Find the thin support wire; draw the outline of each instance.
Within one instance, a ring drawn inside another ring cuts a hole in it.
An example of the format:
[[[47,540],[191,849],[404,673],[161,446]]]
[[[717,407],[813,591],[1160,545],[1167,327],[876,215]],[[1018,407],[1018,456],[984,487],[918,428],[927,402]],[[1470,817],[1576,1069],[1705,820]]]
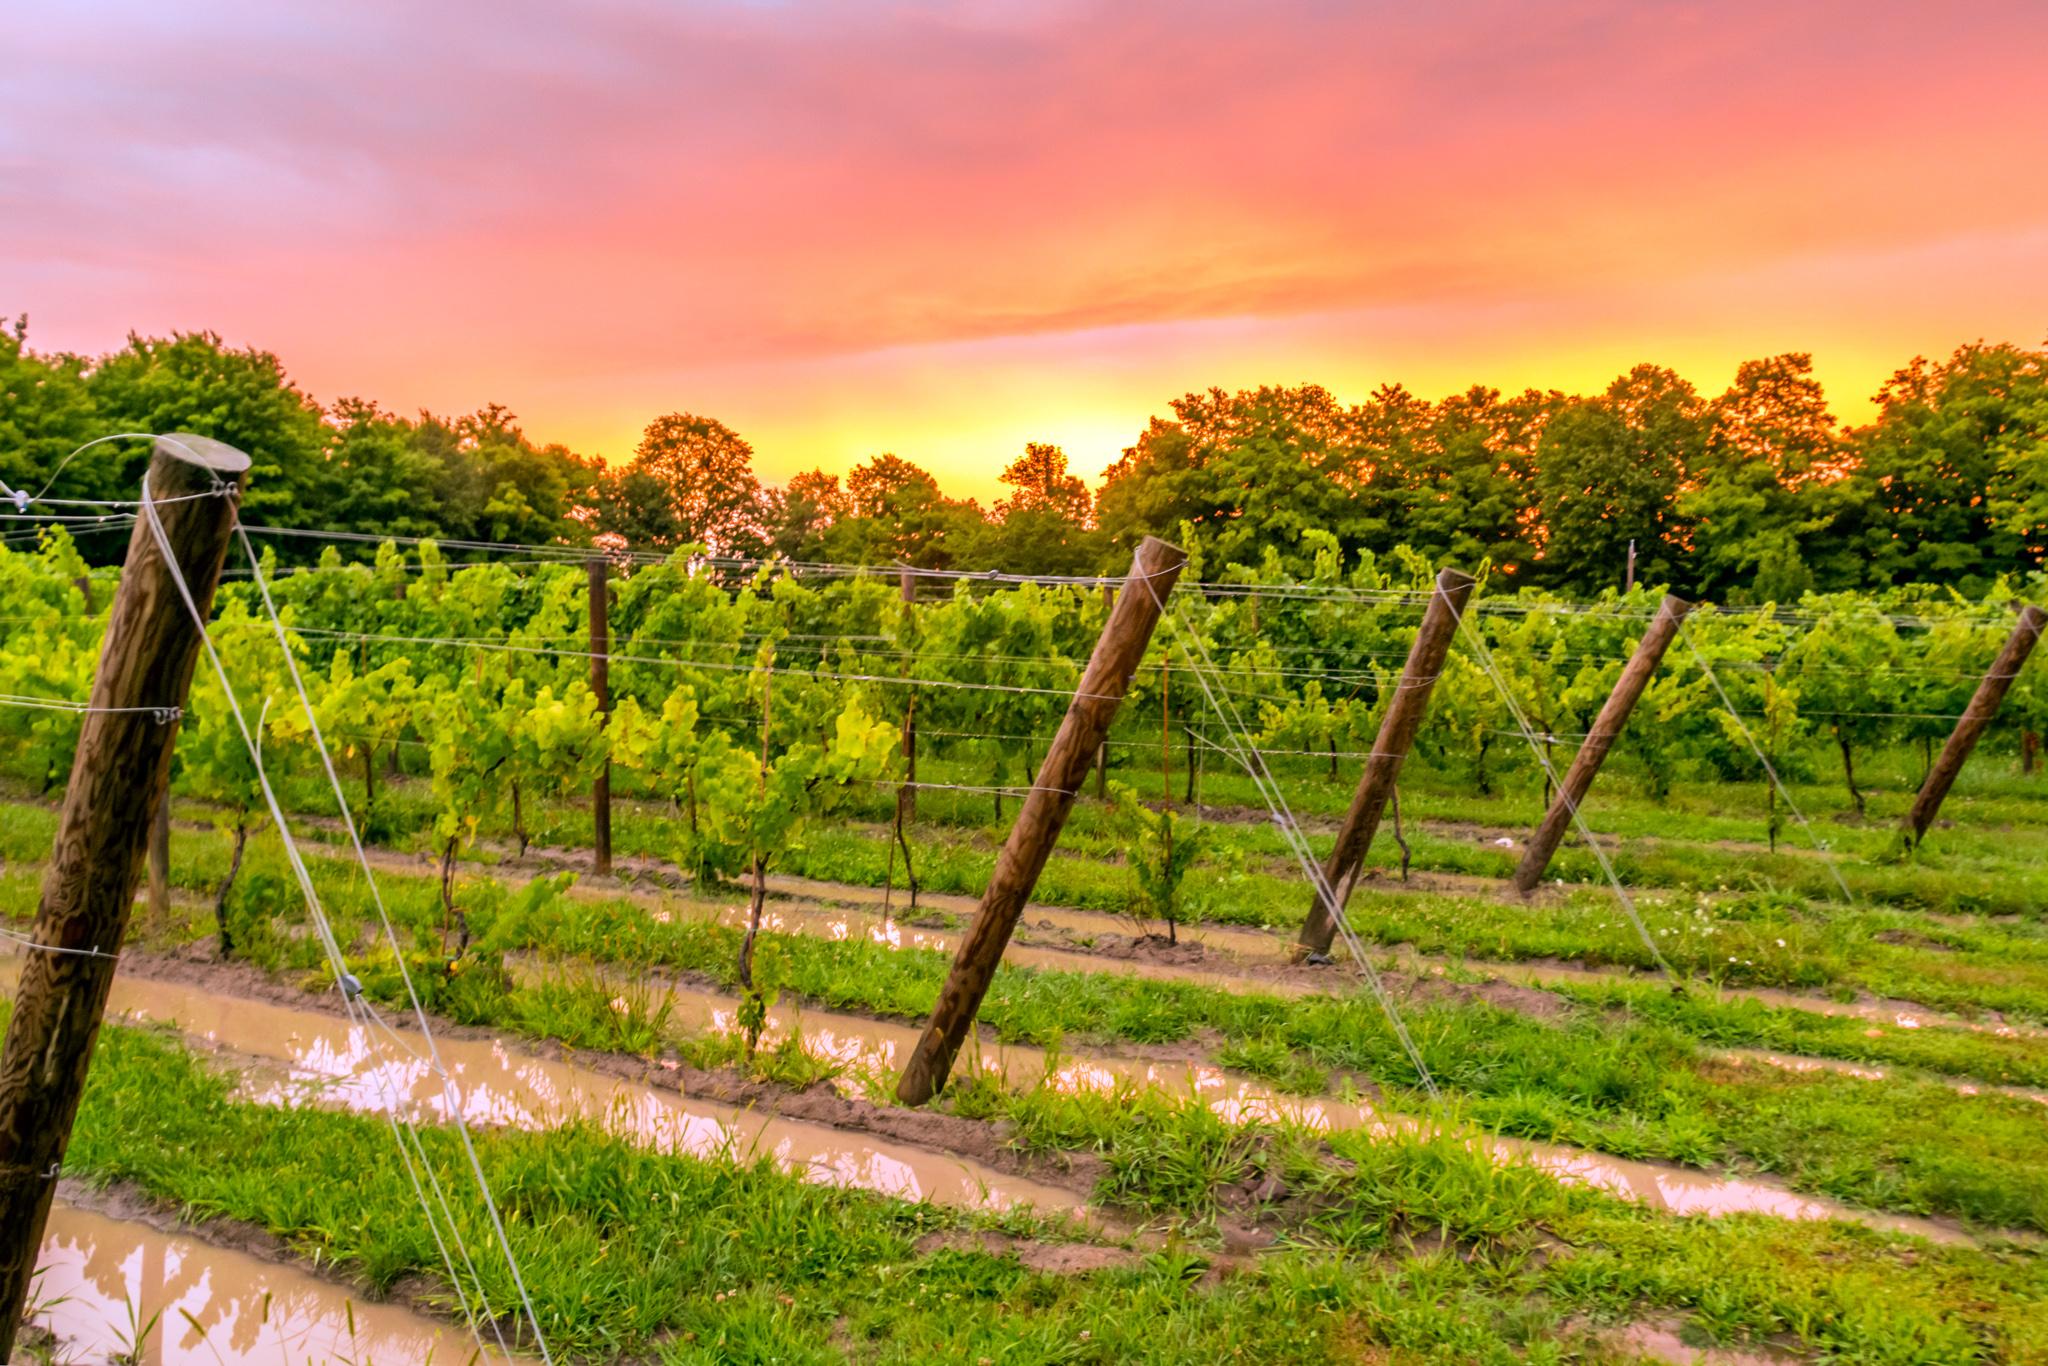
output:
[[[198,633],[200,643],[222,687],[227,703],[252,761],[267,808],[277,828],[319,937],[343,986],[344,1008],[355,1022],[354,993],[347,988],[355,980],[347,973],[344,957],[335,939],[313,882],[296,845],[262,761],[261,746],[247,722],[223,662],[206,630],[205,614],[200,611],[150,495],[147,472],[141,487],[143,515],[174,584]],[[436,1228],[434,1232],[453,1286],[461,1293],[461,1281]],[[480,1352],[487,1351],[473,1312],[468,1319]],[[493,1315],[489,1320],[503,1354],[511,1356]],[[444,1200],[442,1209],[459,1244],[459,1230]],[[435,1219],[422,1194],[422,1207],[432,1228]],[[477,1283],[479,1301],[483,1299],[480,1279]]]
[[[1785,802],[1822,858],[1848,903],[1854,906],[1855,897],[1845,880],[1826,842],[1821,839],[1793,797],[1728,694],[1691,635],[1681,626],[1681,632],[1693,657],[1762,766],[1774,788]]]
[[[1586,845],[1590,848],[1613,889],[1615,896],[1659,970],[1669,979],[1677,977],[1644,923],[1633,899],[1613,867],[1602,844],[1595,838],[1576,802],[1571,800],[1541,743],[1538,731],[1531,725],[1482,636],[1468,614],[1453,608],[1453,615],[1479,663],[1493,683],[1515,723],[1554,789],[1564,798],[1575,828]]]
[[[552,1360],[495,1200],[478,1158],[454,1081],[440,1059],[423,1006],[405,966],[402,948],[379,891],[342,785],[319,725],[318,719],[253,545],[237,524],[237,536],[251,565],[252,580],[259,592],[285,662],[352,845],[399,968],[408,998],[428,1050],[432,1068],[442,1084],[464,1151],[544,1361]]]
[[[1222,750],[1242,767],[1269,808],[1276,826],[1322,902],[1329,908],[1332,918],[1371,992],[1433,1101],[1442,1097],[1422,1054],[1410,1035],[1398,1009],[1370,961],[1363,944],[1349,924],[1276,781],[1255,750],[1247,751],[1238,734],[1247,731],[1233,703],[1213,689],[1208,675],[1216,667],[1198,633],[1177,615],[1168,618],[1184,656],[1216,715],[1232,748]]]

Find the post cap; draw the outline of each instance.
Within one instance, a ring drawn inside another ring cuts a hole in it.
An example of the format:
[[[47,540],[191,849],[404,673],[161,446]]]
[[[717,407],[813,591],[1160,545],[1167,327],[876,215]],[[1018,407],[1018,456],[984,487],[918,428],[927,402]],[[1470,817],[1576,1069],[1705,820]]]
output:
[[[153,446],[154,453],[223,475],[244,474],[251,466],[250,457],[239,449],[213,438],[187,433],[173,433],[156,436]]]
[[[1177,566],[1186,562],[1187,552],[1181,547],[1160,537],[1148,534],[1142,538],[1133,559],[1148,558],[1154,556],[1162,557],[1169,563]]]

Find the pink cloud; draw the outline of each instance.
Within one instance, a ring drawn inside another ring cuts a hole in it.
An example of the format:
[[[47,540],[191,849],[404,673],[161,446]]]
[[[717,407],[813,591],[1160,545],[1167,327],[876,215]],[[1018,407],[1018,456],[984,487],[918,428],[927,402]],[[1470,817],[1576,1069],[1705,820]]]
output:
[[[1464,318],[1533,293],[1598,301],[1702,276],[1891,251],[2048,225],[2037,102],[2048,10],[2016,0],[1943,13],[1898,3],[1514,4],[820,4],[404,5],[377,0],[348,7],[86,5],[17,23],[0,138],[0,308],[30,311],[41,343],[99,349],[128,329],[211,326],[276,349],[317,389],[452,406],[537,393],[566,413],[618,373],[712,376],[722,367],[810,364],[877,351],[1130,327],[1133,347],[1165,327],[1394,308]],[[647,391],[649,409],[718,399]]]

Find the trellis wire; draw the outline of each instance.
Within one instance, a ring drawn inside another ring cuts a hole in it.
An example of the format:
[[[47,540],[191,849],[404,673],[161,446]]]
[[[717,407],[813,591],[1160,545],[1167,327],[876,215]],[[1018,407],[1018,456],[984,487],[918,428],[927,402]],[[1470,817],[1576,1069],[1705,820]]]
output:
[[[1692,655],[1761,764],[1770,782],[1799,822],[1816,850],[1822,857],[1847,902],[1853,906],[1855,899],[1826,843],[1822,841],[1795,800],[1737,709],[1701,650],[1681,623],[1680,630]]]
[[[1633,899],[1616,873],[1602,845],[1596,840],[1577,803],[1570,799],[1535,731],[1530,725],[1505,677],[1493,659],[1480,631],[1467,615],[1453,607],[1453,615],[1479,663],[1494,684],[1505,706],[1521,731],[1543,772],[1564,801],[1582,841],[1590,848],[1612,887],[1618,901],[1660,971],[1668,978],[1676,976],[1641,917]]]
[[[260,745],[248,726],[224,664],[207,633],[205,616],[199,609],[149,493],[148,477],[145,472],[142,483],[141,506],[144,517],[174,585],[200,637],[200,642],[220,684],[257,775],[267,808],[277,828],[289,862],[308,904],[309,914],[337,976],[337,982],[344,984],[343,994],[345,1011],[354,1019],[353,994],[345,985],[353,980],[347,972],[345,959],[328,923],[311,876],[298,852],[297,846],[263,765]],[[431,1209],[415,1179],[414,1185],[449,1274],[452,1285],[460,1292],[461,1280],[442,1240]],[[480,1302],[483,1298],[481,1281],[476,1275],[465,1246],[462,1250],[465,1263],[469,1264]],[[511,1355],[492,1315],[492,1330],[502,1352]],[[460,1247],[459,1228],[444,1201],[443,1210]],[[474,1314],[470,1314],[470,1324],[481,1352],[484,1347]],[[540,1336],[536,1318],[534,1324],[537,1342]],[[394,1126],[399,1122],[394,1112],[390,1117]],[[468,1295],[463,1295],[465,1310],[469,1307]],[[217,496],[223,488],[214,490]]]
[[[544,1361],[552,1361],[518,1263],[473,1142],[453,1078],[441,1062],[423,1006],[414,987],[394,925],[390,919],[299,668],[253,546],[237,525],[237,532],[308,725],[347,832],[400,971],[401,979],[427,1049],[433,1073],[442,1081],[444,1097],[449,1098],[454,1125]],[[335,965],[339,982],[346,969],[335,946]],[[481,1279],[477,1278],[478,1294],[482,1296]],[[287,839],[295,863],[298,856]]]
[[[1236,731],[1243,728],[1234,706],[1211,689],[1208,674],[1215,667],[1201,638],[1177,614],[1167,618],[1189,666],[1236,752],[1214,746],[1239,763],[1267,803],[1277,827],[1331,916],[1367,985],[1433,1101],[1442,1098],[1420,1050],[1409,1034],[1398,1009],[1373,966],[1308,845],[1279,786],[1255,751],[1248,754],[1236,740]],[[1160,602],[1156,589],[1147,580],[1147,587]]]

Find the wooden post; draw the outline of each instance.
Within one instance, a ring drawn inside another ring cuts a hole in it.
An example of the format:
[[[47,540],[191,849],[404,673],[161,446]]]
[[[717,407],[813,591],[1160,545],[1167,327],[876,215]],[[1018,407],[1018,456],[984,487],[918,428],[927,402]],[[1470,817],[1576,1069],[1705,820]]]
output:
[[[1183,549],[1149,536],[1137,549],[1129,576],[1081,678],[1074,697],[996,863],[976,917],[960,943],[930,1020],[899,1081],[896,1095],[903,1104],[922,1105],[943,1087],[1008,943],[1132,677],[1142,661],[1167,599],[1187,559]]]
[[[902,752],[905,762],[905,783],[899,787],[897,795],[897,823],[899,828],[914,822],[916,813],[916,738],[913,696],[906,705],[902,731]],[[915,601],[915,577],[906,565],[899,572],[899,589],[906,621],[910,618]],[[903,664],[908,673],[909,660]]]
[[[54,1192],[132,907],[150,829],[166,791],[179,714],[186,701],[202,638],[172,580],[145,510],[137,520],[111,612],[34,926],[0,1060],[0,1361],[10,1359]],[[202,614],[211,609],[249,460],[243,453],[205,438],[182,435],[157,440],[147,475],[147,489],[179,567]]]
[[[1327,888],[1332,899],[1348,895],[1348,884],[1367,854],[1409,748],[1423,720],[1429,698],[1449,652],[1459,620],[1475,582],[1471,576],[1447,567],[1439,573],[1427,608],[1332,851],[1322,869],[1322,881],[1294,949],[1296,960],[1329,952],[1342,901],[1326,900],[1322,888]]]
[[[600,712],[600,724],[606,726],[611,708],[608,677],[609,634],[608,629],[608,564],[601,556],[588,561],[590,685]],[[612,873],[610,762],[608,756],[593,781],[593,871],[601,876]]]
[[[1931,765],[1922,786],[1903,823],[1908,848],[1917,847],[1932,824],[1943,801],[1978,740],[1994,718],[2012,682],[2030,654],[2048,621],[2048,612],[2030,603],[2021,611],[2019,620],[1988,672],[1984,677],[1936,761]]]
[[[1691,605],[1682,599],[1667,595],[1621,674],[1569,768],[1543,818],[1531,836],[1513,877],[1513,886],[1526,897],[1536,887],[1641,694],[1653,676]]]
[[[748,924],[739,950],[738,979],[747,999],[739,1013],[746,1032],[747,1057],[753,1057],[765,1019],[765,1010],[753,973],[756,946],[765,902],[765,870],[768,853],[757,843],[753,846],[751,861],[751,889]],[[772,651],[763,678],[763,709],[757,795],[765,803],[769,764],[773,661]]]
[[[1161,664],[1162,710],[1161,719],[1161,749],[1162,809],[1171,812],[1170,729],[1170,656],[1162,649]]]

